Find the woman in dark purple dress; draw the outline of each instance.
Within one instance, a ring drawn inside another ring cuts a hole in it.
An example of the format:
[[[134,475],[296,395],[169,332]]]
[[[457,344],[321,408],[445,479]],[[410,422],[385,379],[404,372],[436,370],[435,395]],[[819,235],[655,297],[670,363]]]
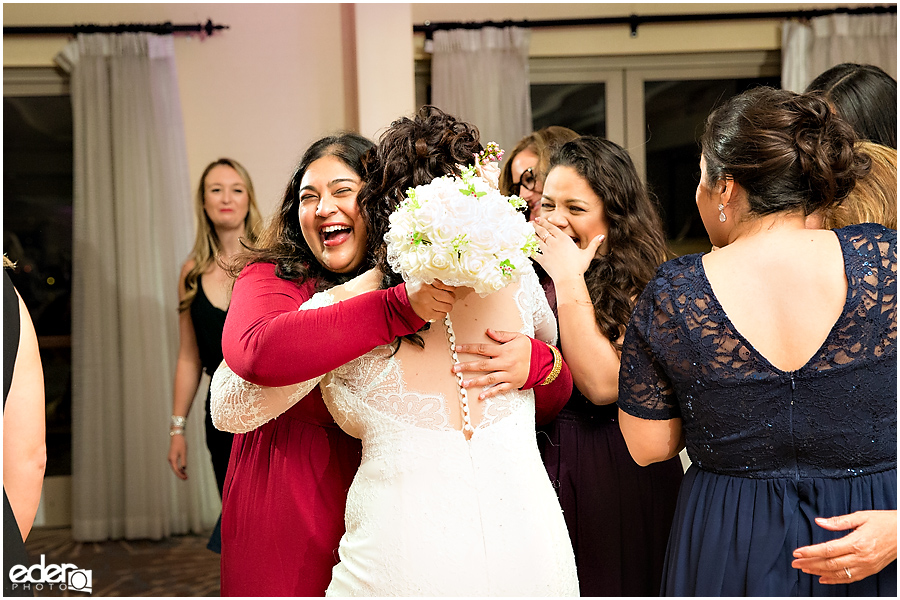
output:
[[[621,341],[636,298],[667,255],[661,220],[626,151],[608,140],[586,136],[567,143],[553,155],[544,187],[540,216],[535,220],[543,254],[536,259],[552,280],[546,287],[558,317],[561,350],[572,371],[576,389],[560,416],[538,433],[544,462],[559,495],[576,555],[581,594],[585,596],[645,596],[658,594],[666,545],[683,470],[678,457],[649,468],[639,467],[629,455],[618,425],[616,405]]]
[[[537,260],[547,273],[542,282],[559,324],[559,343],[566,361],[570,364],[575,385],[571,398],[555,420],[547,424],[538,419],[538,441],[547,470],[558,494],[575,553],[581,596],[658,596],[667,541],[683,472],[678,456],[650,467],[639,467],[630,456],[619,428],[616,403],[622,337],[635,301],[667,254],[661,220],[627,153],[617,144],[587,135],[569,142],[553,153],[544,186],[539,217],[535,219],[542,254]],[[488,332],[500,345],[457,344],[458,351],[486,355],[495,371],[470,381],[471,385],[516,384],[515,364],[527,347],[524,336],[508,332]],[[482,360],[460,365],[465,372],[490,370]]]

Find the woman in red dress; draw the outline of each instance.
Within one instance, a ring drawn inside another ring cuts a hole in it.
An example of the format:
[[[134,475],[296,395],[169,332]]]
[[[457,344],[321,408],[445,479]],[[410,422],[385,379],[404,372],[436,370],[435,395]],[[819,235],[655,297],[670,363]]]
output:
[[[333,286],[365,269],[366,230],[354,200],[362,183],[364,154],[373,146],[370,141],[353,133],[320,139],[306,152],[288,186],[280,210],[257,244],[243,260],[246,264],[236,282],[223,334],[223,355],[230,368],[249,381],[270,385],[294,383],[334,368],[399,335],[413,333],[426,322],[415,313],[403,285],[360,298],[357,302],[310,312],[296,309],[322,285]],[[332,556],[342,534],[346,493],[360,462],[360,443],[339,430],[324,406],[318,388],[289,411],[253,431],[235,436],[223,497],[222,532],[221,595],[284,596],[323,596],[336,559]],[[307,185],[305,178],[311,165],[325,161],[336,174],[322,184]],[[306,221],[315,226],[308,238],[301,229]]]
[[[397,337],[417,332],[428,320],[442,318],[452,306],[453,293],[432,285],[399,285],[316,310],[297,311],[316,291],[337,285],[371,268],[382,239],[371,240],[355,199],[365,179],[365,155],[373,144],[354,133],[320,139],[305,153],[286,190],[278,212],[256,246],[243,259],[223,334],[223,351],[226,364],[240,377],[258,385],[286,386],[317,377]],[[222,528],[222,596],[322,596],[330,581],[344,527],[345,496],[360,463],[360,442],[344,433],[334,424],[317,387],[288,411],[250,432],[235,435],[223,499]],[[544,379],[553,364],[553,354],[543,342],[532,341],[529,387]],[[548,406],[546,400],[537,409],[550,420],[562,406]],[[472,138],[466,157],[482,150],[477,138]]]

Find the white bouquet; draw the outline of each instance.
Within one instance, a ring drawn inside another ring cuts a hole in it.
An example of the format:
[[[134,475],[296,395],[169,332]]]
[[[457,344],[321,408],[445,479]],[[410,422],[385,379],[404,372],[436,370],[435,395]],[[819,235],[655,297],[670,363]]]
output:
[[[525,206],[525,201],[517,196],[505,197],[479,173],[491,174],[486,165],[499,150],[489,144],[488,153],[476,158],[480,165],[462,168],[461,177],[445,176],[408,190],[405,199],[391,215],[389,230],[385,236],[388,264],[408,282],[419,281],[429,284],[438,279],[446,285],[471,287],[483,297],[517,280],[527,268],[529,258],[538,252],[537,234],[518,209]]]

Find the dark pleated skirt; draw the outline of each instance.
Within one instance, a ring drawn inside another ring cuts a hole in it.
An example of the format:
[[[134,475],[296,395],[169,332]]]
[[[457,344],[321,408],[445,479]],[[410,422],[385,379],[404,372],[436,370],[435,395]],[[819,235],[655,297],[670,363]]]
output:
[[[843,536],[848,532],[829,532],[814,523],[816,517],[830,517],[863,510],[897,509],[897,470],[848,478],[754,479],[715,474],[691,465],[682,485],[667,554],[663,586],[667,596],[897,596],[897,572],[896,561],[877,574],[851,584],[821,585],[818,578],[791,567],[793,550]]]
[[[616,405],[597,407],[580,398],[573,398],[555,421],[539,431],[538,438],[544,462],[558,495],[575,553],[581,596],[658,596],[667,542],[683,471],[679,457],[646,467],[638,466],[630,456],[618,425]]]

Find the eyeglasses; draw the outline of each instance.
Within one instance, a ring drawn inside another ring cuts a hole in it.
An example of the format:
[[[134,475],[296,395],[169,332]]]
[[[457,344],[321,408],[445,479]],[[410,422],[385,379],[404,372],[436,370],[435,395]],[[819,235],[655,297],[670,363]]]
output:
[[[533,171],[533,168],[530,167],[524,171],[520,177],[518,182],[512,185],[512,190],[515,195],[519,194],[521,187],[524,187],[526,190],[533,191],[536,184],[536,178]]]

